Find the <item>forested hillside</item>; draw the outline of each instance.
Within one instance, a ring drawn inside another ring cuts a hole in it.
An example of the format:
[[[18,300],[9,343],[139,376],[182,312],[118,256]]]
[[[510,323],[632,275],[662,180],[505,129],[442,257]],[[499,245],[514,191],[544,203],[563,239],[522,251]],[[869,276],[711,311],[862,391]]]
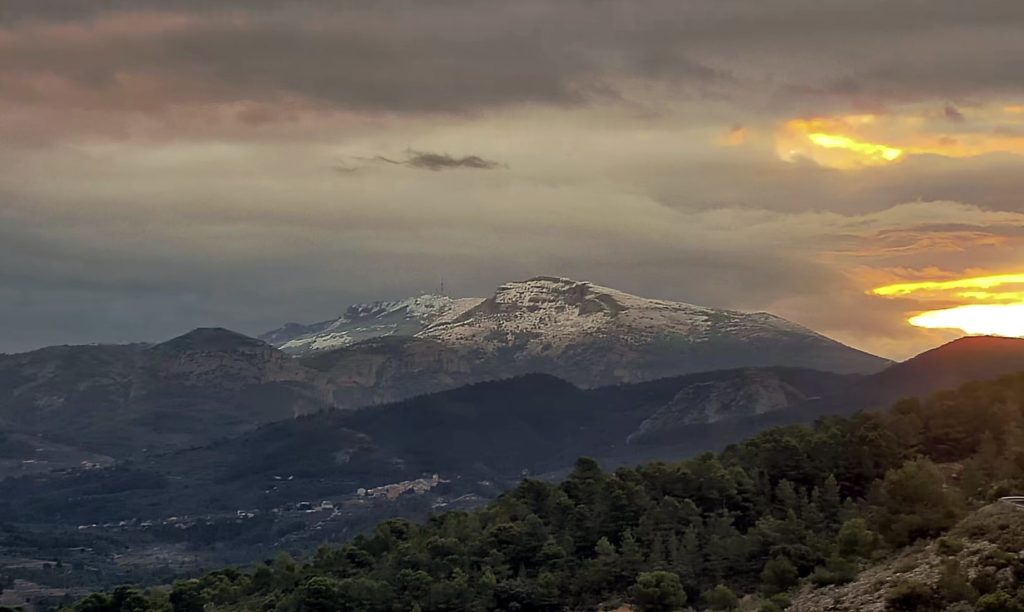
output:
[[[421,525],[393,519],[340,548],[324,547],[304,563],[284,556],[250,570],[227,569],[145,593],[126,587],[109,594],[94,594],[74,607],[78,612],[113,610],[353,610],[590,610],[627,603],[639,610],[734,609],[740,597],[764,610],[784,609],[797,589],[849,582],[866,566],[883,561],[919,540],[941,536],[973,508],[1020,489],[1024,476],[1024,373],[937,394],[926,401],[903,400],[884,413],[866,413],[766,431],[717,455],[707,454],[676,464],[655,463],[605,473],[592,459],[580,459],[571,475],[558,485],[528,479],[483,510],[442,514]],[[952,567],[941,584],[901,583],[885,596],[891,609],[943,609],[947,603],[962,601],[963,609],[1014,610],[1023,594],[1015,590],[1024,565],[1006,562],[1012,581],[984,580]]]

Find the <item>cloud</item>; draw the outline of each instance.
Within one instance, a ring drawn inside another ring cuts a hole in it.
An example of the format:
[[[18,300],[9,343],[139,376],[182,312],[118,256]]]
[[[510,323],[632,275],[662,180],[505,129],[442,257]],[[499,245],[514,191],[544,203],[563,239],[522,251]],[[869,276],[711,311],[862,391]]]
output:
[[[348,303],[407,296],[435,285],[440,274],[456,295],[485,295],[501,282],[548,273],[586,279],[648,296],[730,308],[772,311],[856,345],[900,357],[929,345],[935,338],[904,324],[909,305],[871,298],[865,292],[915,269],[973,267],[993,269],[1012,260],[1024,215],[951,202],[917,202],[868,210],[829,211],[818,207],[686,206],[686,192],[675,192],[675,207],[636,189],[646,181],[632,173],[630,181],[584,180],[561,166],[558,156],[530,161],[537,153],[529,140],[521,143],[508,172],[393,172],[385,180],[371,171],[323,177],[322,165],[279,145],[208,149],[192,145],[107,147],[93,156],[69,149],[36,160],[15,161],[0,172],[0,184],[14,190],[0,196],[0,285],[12,299],[0,306],[1,350],[16,350],[51,342],[157,340],[199,325],[217,324],[256,334],[288,320],[321,320],[342,311]],[[619,154],[632,159],[631,142],[618,133]],[[639,142],[659,156],[658,144],[646,135]],[[553,172],[554,181],[535,173],[534,166]]]
[[[279,116],[271,107],[283,105],[302,112],[333,111],[384,113],[471,113],[524,104],[583,106],[607,100],[644,103],[660,86],[671,99],[726,100],[741,107],[776,113],[883,107],[893,103],[940,98],[956,101],[996,95],[1010,97],[1022,94],[1016,59],[1024,50],[1024,6],[999,0],[936,0],[923,12],[916,2],[815,3],[808,0],[722,1],[525,0],[513,4],[486,0],[354,2],[301,1],[290,4],[193,0],[85,3],[74,0],[8,0],[0,27],[0,98],[8,104],[41,108],[170,113],[173,109],[254,103],[262,110],[244,113],[240,120],[267,121]]]
[[[365,5],[337,7],[310,4],[287,10],[267,10],[265,6],[204,11],[179,3],[176,9],[123,10],[100,13],[69,22],[28,20],[15,22],[0,32],[0,95],[12,102],[47,107],[165,112],[177,105],[231,104],[250,99],[265,104],[300,103],[306,107],[378,112],[456,113],[520,103],[577,104],[607,89],[605,81],[617,72],[703,80],[716,78],[714,71],[676,54],[635,48],[626,41],[612,44],[612,57],[606,57],[598,39],[603,26],[576,41],[564,39],[557,23],[576,17],[552,6],[534,2],[526,10],[498,4],[488,8],[472,3],[421,7],[410,3],[397,10],[376,10]],[[520,33],[531,30],[529,41]]]
[[[463,168],[489,170],[501,167],[500,163],[484,159],[475,155],[456,157],[446,153],[438,153],[418,151],[410,151],[406,159],[397,160],[382,156],[377,156],[372,159],[384,163],[434,171],[457,169]]]
[[[498,162],[486,160],[474,155],[457,158],[447,154],[416,152],[404,163],[412,167],[426,169],[435,171],[454,168],[493,169],[500,167]]]
[[[948,102],[944,107],[943,112],[945,118],[949,121],[955,123],[961,123],[965,121],[965,118],[962,112],[954,105]]]

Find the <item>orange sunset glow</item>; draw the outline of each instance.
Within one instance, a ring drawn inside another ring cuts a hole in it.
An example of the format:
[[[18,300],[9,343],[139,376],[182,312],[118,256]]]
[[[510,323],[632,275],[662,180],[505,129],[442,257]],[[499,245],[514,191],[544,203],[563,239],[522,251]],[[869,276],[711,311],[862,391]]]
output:
[[[870,127],[878,121],[875,115],[855,115],[851,116],[828,118],[796,119],[786,122],[776,139],[779,156],[790,161],[800,158],[807,158],[827,167],[844,168],[884,165],[899,160],[904,154],[903,149],[878,141],[870,136]]]
[[[1010,337],[1024,337],[1024,293],[1021,289],[1024,284],[1024,273],[1011,273],[938,281],[921,281],[892,284],[873,289],[871,293],[881,297],[912,297],[925,301],[965,301],[969,303],[921,312],[908,318],[910,324],[921,328],[938,329],[956,329],[972,335],[994,335]]]
[[[893,109],[886,113],[831,116],[793,119],[785,122],[776,132],[776,153],[784,160],[809,159],[822,166],[840,169],[853,169],[888,165],[902,161],[911,155],[935,155],[953,158],[963,158],[998,152],[1024,153],[1024,139],[1019,128],[1024,115],[1021,111],[1024,105],[1007,104],[1000,107],[971,110],[971,120],[981,127],[966,128],[967,115],[951,106],[941,114],[933,109],[911,106]]]

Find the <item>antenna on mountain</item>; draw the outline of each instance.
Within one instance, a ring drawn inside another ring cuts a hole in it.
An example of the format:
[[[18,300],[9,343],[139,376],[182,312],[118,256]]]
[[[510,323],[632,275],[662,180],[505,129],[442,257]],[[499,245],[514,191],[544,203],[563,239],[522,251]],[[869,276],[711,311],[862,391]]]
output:
[[[439,295],[441,296],[445,296],[444,280],[443,277],[440,280]]]

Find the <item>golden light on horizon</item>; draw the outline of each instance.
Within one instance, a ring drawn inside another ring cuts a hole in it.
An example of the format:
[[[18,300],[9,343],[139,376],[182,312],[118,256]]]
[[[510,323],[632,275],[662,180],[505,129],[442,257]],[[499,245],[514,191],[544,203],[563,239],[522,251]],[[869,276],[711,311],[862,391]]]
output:
[[[981,291],[964,291],[957,294],[960,297],[981,301],[1014,302],[1020,302],[1024,303],[1024,291],[997,292]]]
[[[904,152],[900,149],[884,145],[858,141],[846,136],[816,132],[807,135],[810,141],[819,146],[830,149],[845,149],[861,155],[872,160],[896,161]]]
[[[907,318],[909,323],[917,327],[933,329],[956,329],[971,335],[993,335],[1011,337],[1024,337],[1024,292],[1020,286],[1024,284],[1024,273],[1012,273],[939,281],[921,281],[891,284],[872,289],[871,294],[883,297],[895,297],[918,296],[925,300],[940,300],[947,301],[964,300],[984,303],[971,303],[925,311]]]
[[[877,116],[867,114],[836,117],[824,117],[791,120],[785,123],[777,138],[777,148],[779,156],[790,161],[800,158],[810,159],[824,166],[845,169],[889,164],[898,161],[904,154],[904,149],[879,142],[866,135],[877,121]]]
[[[786,161],[809,160],[826,167],[848,170],[885,166],[901,162],[910,157],[931,155],[952,158],[964,158],[999,152],[1024,155],[1024,105],[1017,103],[1005,103],[984,107],[972,107],[969,113],[956,112],[957,121],[951,123],[948,108],[919,104],[894,107],[875,114],[825,115],[785,120],[776,130],[776,155]]]
[[[1008,274],[992,275],[942,281],[922,281],[892,284],[876,288],[872,291],[875,295],[884,296],[892,296],[907,295],[924,291],[944,291],[956,289],[990,289],[1009,284],[1024,284],[1024,273],[1014,273]]]
[[[914,326],[933,329],[958,329],[970,335],[991,335],[1011,337],[1024,337],[1024,302],[1013,304],[973,304],[926,312],[909,318],[908,322]]]

